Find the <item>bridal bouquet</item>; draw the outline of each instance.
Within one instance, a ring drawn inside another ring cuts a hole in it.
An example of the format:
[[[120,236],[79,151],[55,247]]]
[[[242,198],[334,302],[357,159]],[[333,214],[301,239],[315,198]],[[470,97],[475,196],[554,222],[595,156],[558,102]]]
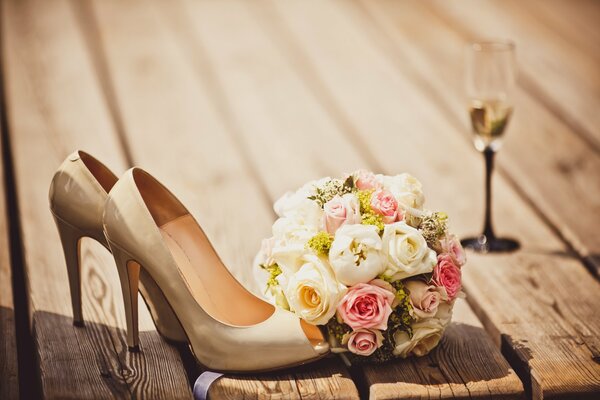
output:
[[[325,178],[308,183],[295,192],[287,193],[275,203],[274,208],[279,217],[272,227],[273,237],[265,239],[255,261],[256,275],[270,302],[293,312],[309,323],[325,326],[334,351],[352,353],[378,362],[395,357],[423,356],[439,343],[445,327],[449,324],[455,299],[461,295],[461,268],[465,262],[465,254],[456,236],[448,233],[446,213],[424,210],[424,197],[420,182],[409,174],[393,176],[378,175],[365,171],[358,171],[341,179]]]

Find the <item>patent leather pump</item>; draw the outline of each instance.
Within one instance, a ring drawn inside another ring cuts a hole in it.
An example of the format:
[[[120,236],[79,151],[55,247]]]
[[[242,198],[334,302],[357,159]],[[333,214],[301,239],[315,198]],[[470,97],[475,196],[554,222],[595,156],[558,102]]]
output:
[[[138,348],[138,309],[136,291],[140,275],[146,274],[160,290],[178,320],[198,362],[210,369],[231,372],[252,372],[279,369],[306,363],[321,358],[329,353],[329,346],[318,328],[302,321],[292,313],[275,307],[252,294],[237,281],[225,266],[195,219],[173,194],[149,174],[137,167],[125,173],[110,191],[104,210],[104,224],[105,234],[113,253],[120,276],[127,317],[127,343],[132,348]]]

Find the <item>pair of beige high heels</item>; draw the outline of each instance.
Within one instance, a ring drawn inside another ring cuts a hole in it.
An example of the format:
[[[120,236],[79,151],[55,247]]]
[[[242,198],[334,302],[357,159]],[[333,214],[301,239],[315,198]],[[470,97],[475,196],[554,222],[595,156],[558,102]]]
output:
[[[83,151],[77,151],[68,157],[55,174],[50,187],[50,205],[61,239],[67,266],[75,326],[83,326],[79,258],[79,241],[84,236],[97,240],[113,254],[121,283],[127,323],[127,345],[131,351],[139,351],[137,293],[139,289],[148,305],[158,331],[168,340],[188,343],[198,362],[213,370],[233,372],[266,371],[303,364],[323,357],[329,353],[329,346],[318,328],[299,319],[292,313],[275,307],[250,293],[230,274],[195,219],[173,194],[148,173],[137,167],[128,170],[120,179],[98,160]]]

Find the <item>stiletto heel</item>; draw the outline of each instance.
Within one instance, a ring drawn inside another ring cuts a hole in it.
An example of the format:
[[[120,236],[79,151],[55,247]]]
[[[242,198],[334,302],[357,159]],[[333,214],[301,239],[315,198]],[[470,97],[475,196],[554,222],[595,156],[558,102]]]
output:
[[[73,313],[73,325],[81,328],[84,324],[82,311],[81,296],[81,280],[79,250],[79,241],[84,235],[82,231],[66,222],[54,215],[54,219],[57,227],[62,245],[67,268]]]
[[[112,251],[116,264],[120,280],[122,291],[125,310],[127,331],[127,344],[129,352],[139,352],[138,304],[138,292],[140,272],[140,264],[134,260],[135,259],[117,245],[109,241],[109,245]]]
[[[158,331],[168,342],[177,343],[187,343],[188,339],[181,324],[161,290],[156,283],[142,267],[140,270],[140,285],[139,289],[154,321]],[[153,299],[149,302],[147,299]]]
[[[110,251],[102,226],[102,216],[108,193],[118,180],[115,174],[97,159],[82,151],[77,151],[68,156],[56,172],[51,183],[49,193],[50,208],[56,222],[63,246],[68,271],[75,326],[83,326],[83,320],[81,302],[81,280],[80,263],[78,251],[80,239],[84,236],[89,237],[97,241]],[[184,331],[160,289],[149,275],[142,270],[139,279],[139,289],[150,311],[157,329],[169,342],[188,342]],[[138,297],[134,296],[136,302]]]

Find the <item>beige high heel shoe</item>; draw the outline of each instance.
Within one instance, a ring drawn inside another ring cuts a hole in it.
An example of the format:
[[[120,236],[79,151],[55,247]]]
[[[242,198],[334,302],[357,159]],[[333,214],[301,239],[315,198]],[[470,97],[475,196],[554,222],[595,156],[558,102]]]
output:
[[[110,192],[105,206],[104,217],[105,234],[114,255],[121,280],[127,318],[127,343],[132,348],[138,348],[137,298],[135,294],[140,274],[145,273],[155,281],[178,319],[187,337],[193,353],[199,363],[213,370],[232,372],[267,371],[306,363],[323,357],[329,353],[329,346],[318,328],[302,321],[292,313],[275,307],[250,293],[235,279],[224,265],[195,219],[171,192],[150,175],[139,168],[133,168],[124,174]]]
[[[110,251],[109,247],[104,235],[102,225],[102,217],[107,194],[118,180],[115,174],[97,159],[82,151],[77,151],[68,156],[52,178],[49,194],[50,208],[55,220],[62,244],[67,267],[73,312],[73,322],[75,326],[83,326],[84,322],[82,312],[79,244],[82,237],[89,237],[97,241]],[[185,342],[187,338],[158,288],[153,285],[153,281],[142,274],[140,291],[148,306],[159,332],[168,340]]]

